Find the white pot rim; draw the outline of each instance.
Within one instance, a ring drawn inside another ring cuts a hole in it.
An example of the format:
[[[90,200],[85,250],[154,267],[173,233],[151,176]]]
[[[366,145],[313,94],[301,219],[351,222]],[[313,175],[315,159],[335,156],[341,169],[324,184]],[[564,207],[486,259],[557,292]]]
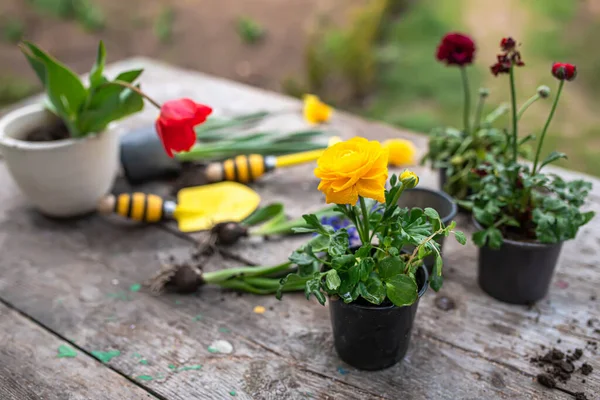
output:
[[[90,134],[80,138],[70,138],[50,141],[34,142],[17,139],[12,137],[6,136],[7,127],[16,120],[27,117],[28,115],[41,112],[46,112],[51,113],[44,105],[40,103],[28,105],[19,108],[8,113],[0,119],[0,145],[10,148],[35,151],[40,149],[40,151],[68,147],[85,140],[92,140],[98,137],[98,133]]]

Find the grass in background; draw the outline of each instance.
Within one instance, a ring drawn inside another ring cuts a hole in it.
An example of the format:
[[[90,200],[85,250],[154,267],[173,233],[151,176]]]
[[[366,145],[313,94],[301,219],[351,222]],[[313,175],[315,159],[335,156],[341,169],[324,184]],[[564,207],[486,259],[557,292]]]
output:
[[[264,28],[260,23],[249,17],[243,16],[238,18],[236,25],[237,32],[242,41],[247,44],[254,44],[260,41],[264,37],[266,32]]]
[[[39,13],[64,19],[75,20],[87,31],[99,31],[103,29],[105,25],[105,17],[102,11],[93,0],[27,0]]]
[[[0,107],[6,106],[21,100],[37,92],[38,91],[38,87],[30,82],[30,81],[12,76],[0,76]]]
[[[167,43],[172,40],[173,32],[173,27],[175,20],[175,13],[173,8],[167,5],[161,12],[158,16],[155,22],[154,27],[154,33],[158,40],[163,43]]]
[[[2,35],[2,39],[8,43],[15,44],[19,42],[23,36],[25,32],[25,27],[21,21],[13,19],[2,21],[1,27]]]

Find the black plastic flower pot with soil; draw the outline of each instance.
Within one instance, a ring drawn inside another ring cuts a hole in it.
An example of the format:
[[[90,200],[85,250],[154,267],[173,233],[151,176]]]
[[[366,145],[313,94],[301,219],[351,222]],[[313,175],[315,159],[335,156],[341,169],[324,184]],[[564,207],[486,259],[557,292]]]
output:
[[[497,250],[484,246],[479,249],[478,266],[478,282],[481,289],[494,298],[503,302],[512,304],[529,305],[541,300],[547,295],[560,254],[563,242],[552,244],[518,241],[504,239],[502,246]],[[473,222],[477,229],[483,229],[479,223],[473,217]]]
[[[403,191],[397,204],[401,207],[405,207],[412,208],[417,207],[422,209],[430,207],[436,210],[445,226],[449,224],[456,216],[458,211],[458,207],[452,197],[445,193],[440,191],[424,188],[414,188]],[[424,259],[424,263],[430,275],[435,262],[435,258],[432,254]],[[443,246],[445,237],[442,234],[434,239],[440,244],[440,250],[443,250]],[[408,252],[413,250],[407,247]]]
[[[139,184],[151,181],[177,177],[180,173],[183,165],[175,158],[171,158],[167,155],[155,129],[154,125],[148,125],[140,128],[121,136],[120,145],[121,164],[125,177],[130,184]]]
[[[417,301],[410,306],[398,307],[387,300],[381,305],[374,305],[361,298],[353,303],[344,303],[340,298],[330,299],[329,305],[335,348],[340,358],[349,365],[362,370],[380,370],[393,366],[403,359],[409,347],[415,315],[417,311],[419,300],[427,290],[428,282],[428,272],[422,265],[416,272],[416,279],[419,289]]]

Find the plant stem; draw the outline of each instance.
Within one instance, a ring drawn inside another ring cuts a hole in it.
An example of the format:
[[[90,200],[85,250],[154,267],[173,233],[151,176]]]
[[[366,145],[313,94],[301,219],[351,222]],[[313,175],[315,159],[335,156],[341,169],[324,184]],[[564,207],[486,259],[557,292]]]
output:
[[[425,239],[417,246],[415,248],[409,259],[406,264],[406,267],[404,272],[405,274],[408,270],[414,258],[418,253],[420,247],[421,247],[428,242],[432,240],[439,234],[444,230],[440,228],[440,229],[435,232],[430,236]]]
[[[478,104],[476,109],[476,113],[474,123],[474,134],[479,129],[481,125],[481,120],[483,111],[484,103],[485,105],[485,100],[487,96],[481,96],[480,94]]]
[[[361,236],[361,240],[364,244],[366,243],[370,243],[369,238],[369,215],[364,198],[361,196],[359,196],[359,199],[363,216],[363,232],[364,236]]]
[[[240,277],[249,277],[264,276],[283,271],[291,266],[292,262],[288,262],[274,266],[241,267],[234,268],[230,268],[204,273],[203,278],[204,282],[208,284],[221,284],[222,282]]]
[[[514,73],[514,65],[511,64],[509,73],[510,79],[511,100],[512,104],[512,123],[513,145],[513,162],[517,162],[518,142],[518,136],[517,123],[518,121],[516,105],[516,89]]]
[[[539,99],[542,97],[537,93],[536,94],[529,98],[521,107],[518,112],[517,116],[517,120],[521,120],[520,119],[525,111],[534,103]]]
[[[541,134],[540,140],[539,140],[535,158],[532,174],[536,174],[536,171],[543,142],[548,128],[552,120],[556,110],[557,106],[565,81],[561,80],[559,84],[558,90],[548,118],[545,124]]]
[[[470,94],[467,73],[465,67],[460,67],[463,85],[464,95],[464,102],[463,117],[464,129],[468,136],[471,133],[469,121],[470,107]]]
[[[105,83],[105,85],[114,84],[125,87],[135,92],[141,96],[146,99],[154,106],[160,110],[161,109],[161,105],[156,101],[140,90],[140,89],[133,85],[127,82],[117,80]]]
[[[276,286],[269,284],[269,287],[260,287],[254,286],[251,282],[253,281],[245,280],[236,279],[218,283],[219,286],[225,288],[243,291],[259,295],[267,295],[276,293],[279,287],[279,280],[274,280],[276,285]],[[286,285],[282,288],[282,292],[299,291],[304,289],[305,284],[303,281],[302,284],[296,283],[292,285]]]
[[[271,224],[267,223],[250,229],[248,234],[256,236],[264,236],[282,234],[288,234],[293,233],[293,228],[307,227],[306,221],[302,218],[298,218],[296,219],[275,224]],[[319,218],[339,215],[340,212],[334,211],[335,205],[332,205],[324,208],[314,213]]]

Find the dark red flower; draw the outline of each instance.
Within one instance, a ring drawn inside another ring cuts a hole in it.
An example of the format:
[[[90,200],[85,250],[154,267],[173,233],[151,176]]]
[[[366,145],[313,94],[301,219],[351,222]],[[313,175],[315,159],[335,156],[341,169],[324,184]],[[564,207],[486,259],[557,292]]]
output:
[[[185,98],[169,101],[163,104],[160,111],[160,115],[156,122],[156,130],[169,157],[173,157],[173,151],[178,152],[191,150],[196,141],[196,135],[194,131],[194,127],[204,122],[208,116],[212,113],[212,109],[208,106],[196,103],[190,99]]]
[[[560,80],[566,80],[570,81],[574,80],[577,74],[577,70],[575,65],[566,63],[554,63],[552,67],[552,75]]]
[[[516,46],[516,41],[511,37],[507,37],[509,38],[503,38],[501,41],[500,46],[502,49],[502,50],[507,52],[514,49]]]
[[[492,72],[494,76],[496,76],[501,73],[509,73],[511,64],[510,60],[506,54],[500,54],[497,57],[498,62],[490,67]]]
[[[474,41],[468,36],[458,33],[449,33],[444,36],[437,48],[437,52],[436,56],[438,60],[444,62],[448,65],[453,65],[464,66],[472,63],[476,49]]]

